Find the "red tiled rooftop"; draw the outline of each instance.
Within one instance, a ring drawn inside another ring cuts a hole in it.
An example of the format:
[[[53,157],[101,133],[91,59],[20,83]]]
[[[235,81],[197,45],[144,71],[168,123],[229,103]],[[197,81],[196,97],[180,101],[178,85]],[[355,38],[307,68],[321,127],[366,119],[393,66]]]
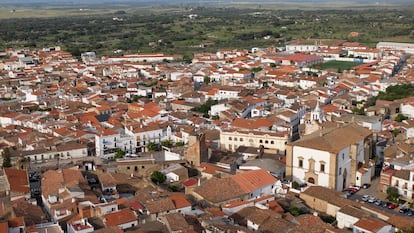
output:
[[[182,184],[187,187],[195,185],[198,183],[198,180],[193,178],[191,178],[189,179]]]
[[[362,218],[357,222],[353,225],[355,226],[371,232],[377,232],[381,229],[389,224],[379,219],[375,218]]]
[[[126,223],[134,221],[138,220],[137,219],[137,217],[132,210],[128,209],[122,209],[122,210],[105,215],[104,217],[106,221],[105,221],[107,226],[117,226]]]
[[[177,209],[186,207],[191,206],[191,203],[182,195],[173,195],[175,196],[170,196],[170,198]]]
[[[11,168],[4,168],[4,171],[6,174],[10,184],[10,190],[16,192],[25,193],[29,193],[30,191],[29,186],[28,175],[26,170],[19,170]]]
[[[9,227],[14,228],[22,226],[24,226],[24,217],[14,217],[16,218],[12,218],[8,220],[8,223]]]
[[[7,222],[4,222],[0,223],[0,232],[8,232],[8,223]]]
[[[136,211],[144,209],[144,206],[139,203],[138,201],[133,201],[135,202],[130,203],[130,208],[131,208],[135,211]]]
[[[249,193],[257,189],[273,183],[277,181],[277,179],[270,174],[270,173],[263,169],[258,169],[260,170],[252,170],[243,172],[236,175],[232,176],[232,179],[245,191]]]

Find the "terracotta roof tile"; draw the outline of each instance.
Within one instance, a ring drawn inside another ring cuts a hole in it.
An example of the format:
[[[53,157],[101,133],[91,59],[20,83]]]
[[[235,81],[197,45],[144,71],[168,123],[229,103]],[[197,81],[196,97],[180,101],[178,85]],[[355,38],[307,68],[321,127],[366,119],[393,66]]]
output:
[[[254,192],[253,191],[255,190],[262,187],[273,184],[278,180],[274,177],[267,171],[263,169],[258,169],[260,170],[252,170],[237,174],[231,177],[246,193]]]
[[[148,211],[152,214],[157,213],[174,210],[176,208],[173,202],[170,198],[163,198],[156,200],[152,200],[144,204],[144,205]]]
[[[8,221],[8,223],[9,227],[14,228],[22,226],[24,226],[24,217],[13,217],[15,218],[10,218]]]
[[[330,152],[337,153],[344,148],[354,143],[367,137],[373,133],[371,131],[361,126],[355,124],[351,124],[336,128],[326,129],[322,132],[322,137],[318,131],[312,134],[306,136],[299,140],[292,143],[293,146],[297,146],[311,148]]]
[[[191,206],[191,203],[182,195],[174,195],[169,197],[177,209],[186,207]]]
[[[358,221],[353,225],[360,228],[361,228],[370,232],[377,232],[381,229],[389,224],[377,218],[373,218],[369,217],[371,218],[363,218]]]
[[[128,223],[133,221],[137,221],[137,217],[135,213],[132,210],[128,209],[124,209],[108,214],[107,213],[104,217],[106,225],[110,227],[115,226],[122,225],[120,224]]]
[[[4,168],[4,172],[5,172],[9,182],[11,191],[22,193],[29,193],[30,191],[28,177],[27,171],[25,170],[19,170],[11,168]]]

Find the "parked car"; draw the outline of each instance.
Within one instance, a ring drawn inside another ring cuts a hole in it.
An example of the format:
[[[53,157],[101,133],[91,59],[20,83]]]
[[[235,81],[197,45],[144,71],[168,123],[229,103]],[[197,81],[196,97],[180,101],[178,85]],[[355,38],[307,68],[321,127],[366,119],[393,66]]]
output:
[[[377,200],[373,203],[378,206],[381,206],[382,205],[382,201],[378,199],[379,200]]]
[[[391,203],[387,202],[383,202],[381,206],[385,208],[389,206],[388,205]]]
[[[371,186],[370,184],[366,183],[362,185],[362,188],[367,189]]]
[[[368,202],[370,203],[374,203],[377,199],[375,197],[371,196],[368,198]]]
[[[403,208],[400,208],[399,212],[402,213],[406,213],[409,209],[405,207],[401,207]]]
[[[413,216],[414,214],[414,210],[410,209],[408,209],[405,214],[409,216]]]
[[[388,209],[394,209],[398,207],[398,204],[392,203],[391,202],[388,206]]]
[[[346,188],[344,191],[349,191],[353,193],[359,192],[358,191],[358,189],[351,187]]]
[[[363,195],[361,199],[362,201],[367,202],[370,196],[368,195]]]
[[[358,192],[361,188],[361,187],[357,185],[352,185],[348,187],[353,188],[357,190]]]
[[[344,190],[343,192],[346,196],[348,199],[348,197],[353,195],[354,193],[353,192],[348,190]]]

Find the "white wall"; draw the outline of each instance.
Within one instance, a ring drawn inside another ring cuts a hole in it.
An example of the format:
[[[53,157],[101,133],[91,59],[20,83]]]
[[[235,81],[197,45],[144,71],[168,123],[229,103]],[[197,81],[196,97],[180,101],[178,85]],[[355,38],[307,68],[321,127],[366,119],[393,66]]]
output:
[[[118,205],[115,203],[111,204],[105,203],[100,204],[96,205],[96,208],[99,208],[101,211],[101,215],[105,215],[110,213],[118,211]]]
[[[229,109],[229,107],[228,107],[224,104],[217,104],[212,106],[211,105],[210,115],[212,116],[219,115],[220,112],[225,111]]]
[[[223,208],[222,206],[222,211],[226,214],[230,216],[231,215],[246,207],[253,206],[254,206],[254,203],[252,202],[246,202],[240,205],[229,208],[225,206]]]
[[[125,229],[132,228],[130,227],[136,226],[138,225],[138,221],[136,220],[134,221],[118,225],[120,228]]]
[[[413,106],[410,104],[402,104],[401,107],[401,114],[408,116],[410,118],[414,118],[414,106]]]
[[[347,147],[343,149],[337,154],[337,172],[336,170],[337,177],[336,175],[337,183],[336,190],[341,191],[342,191],[344,186],[347,187],[349,186],[351,181],[350,182],[351,166],[350,148],[348,147]],[[343,175],[346,168],[347,174],[346,180],[347,184],[343,185],[343,180],[344,176]]]
[[[348,215],[339,211],[338,210],[336,217],[337,223],[337,227],[341,229],[346,228],[352,228],[353,224],[360,220],[359,219],[355,217]]]
[[[315,171],[318,176],[318,180],[317,185],[328,187],[329,185],[329,172],[331,164],[330,163],[330,154],[329,152],[313,149],[295,146],[293,148],[293,180],[299,183],[305,183],[305,172],[307,172],[309,168],[309,159],[315,159]],[[321,161],[325,162],[325,173],[320,172],[320,167]],[[303,168],[299,168],[299,157],[303,157]]]
[[[170,173],[165,174],[166,178],[166,182],[175,182],[179,181],[179,176],[176,174],[172,172],[168,172]]]

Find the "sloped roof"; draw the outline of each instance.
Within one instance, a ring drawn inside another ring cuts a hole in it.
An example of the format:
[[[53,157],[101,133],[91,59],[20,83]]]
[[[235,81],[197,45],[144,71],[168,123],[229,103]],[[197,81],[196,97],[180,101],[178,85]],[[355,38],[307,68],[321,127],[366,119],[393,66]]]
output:
[[[299,140],[292,143],[293,146],[297,146],[330,152],[337,153],[344,148],[349,146],[367,137],[373,133],[371,131],[361,126],[354,124],[349,124],[341,127],[322,130],[322,132],[316,132],[312,134],[306,136]]]
[[[104,216],[106,225],[110,227],[115,226],[117,226],[126,223],[127,223],[138,220],[137,219],[137,217],[133,211],[129,209],[121,209],[119,211],[107,214]]]
[[[176,208],[173,202],[170,198],[162,198],[158,200],[153,200],[146,203],[144,205],[146,208],[151,214],[158,213],[166,211],[168,211],[176,209]]]
[[[172,195],[174,196],[170,196],[170,198],[173,203],[177,209],[186,207],[191,206],[191,203],[182,195]]]
[[[213,177],[203,184],[195,188],[194,191],[204,198],[204,199],[213,203],[217,203],[233,199],[240,197],[245,194],[245,191],[230,177],[223,178],[221,179]]]
[[[362,218],[353,225],[355,226],[371,232],[377,232],[381,229],[389,224],[377,218]]]
[[[261,187],[263,187],[271,184],[276,182],[278,180],[270,174],[270,173],[263,169],[258,169],[260,170],[252,170],[243,172],[236,175],[230,177],[247,193],[249,193]]]
[[[19,170],[11,168],[4,168],[4,171],[8,179],[8,183],[10,184],[10,190],[14,192],[25,193],[29,193],[30,191],[29,186],[28,175],[26,170]]]
[[[213,203],[217,203],[238,198],[253,191],[257,189],[276,182],[277,179],[265,170],[263,168],[258,170],[253,170],[247,171],[231,176],[219,179],[217,178],[211,178],[205,183],[200,186],[196,187],[194,191],[200,195],[205,199]]]

